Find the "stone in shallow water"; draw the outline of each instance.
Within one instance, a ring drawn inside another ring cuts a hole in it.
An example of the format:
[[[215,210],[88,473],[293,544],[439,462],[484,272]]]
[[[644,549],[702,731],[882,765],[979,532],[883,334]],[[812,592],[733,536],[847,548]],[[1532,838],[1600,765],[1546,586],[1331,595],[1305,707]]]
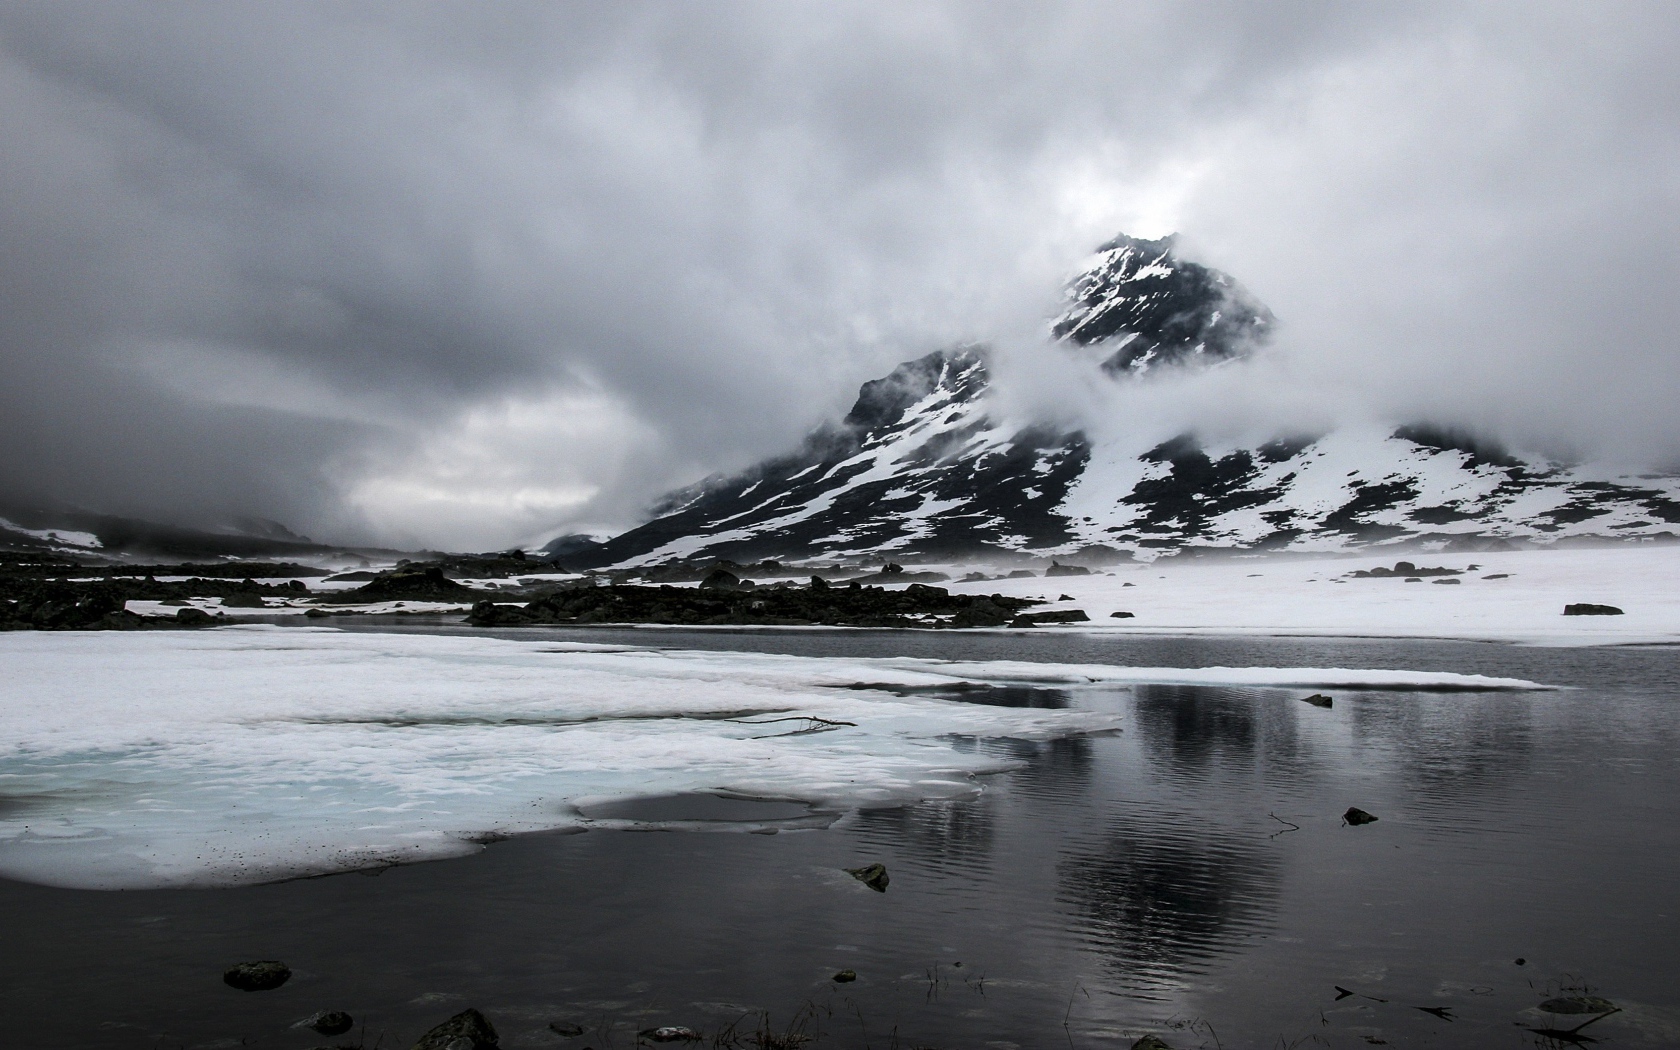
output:
[[[431,1029],[413,1046],[412,1050],[498,1050],[499,1037],[487,1019],[477,1010],[469,1008]]]
[[[663,1026],[656,1028],[641,1031],[638,1036],[657,1042],[696,1041],[702,1038],[701,1034],[695,1030],[682,1026]]]
[[[874,863],[866,866],[854,869],[846,869],[852,876],[872,889],[884,893],[890,881],[887,870],[883,864]]]
[[[1354,826],[1358,826],[1376,822],[1379,818],[1372,814],[1356,807],[1350,807],[1343,816],[1344,823]]]
[[[1314,706],[1324,708],[1333,708],[1333,698],[1327,695],[1315,693],[1309,696],[1300,698],[1305,702]]]
[[[833,975],[832,980],[837,983],[849,983],[857,980],[857,975],[854,970],[847,969],[840,971]]]
[[[271,990],[280,987],[290,978],[291,972],[285,964],[278,961],[267,960],[237,964],[225,971],[223,977],[224,983],[236,989],[247,991]]]
[[[293,1026],[297,1028],[308,1028],[325,1035],[337,1035],[348,1031],[354,1024],[352,1016],[345,1011],[322,1011]]]
[[[1132,1050],[1172,1050],[1170,1045],[1157,1036],[1150,1034],[1143,1037],[1132,1044]]]
[[[556,1034],[566,1038],[571,1038],[582,1035],[585,1030],[583,1026],[565,1022],[556,1021],[549,1024],[548,1028]]]
[[[1608,1013],[1617,1009],[1614,1003],[1604,998],[1593,996],[1570,996],[1550,999],[1540,1004],[1539,1008],[1543,1011],[1554,1014],[1575,1015]]]
[[[1607,615],[1624,615],[1623,610],[1614,606],[1590,603],[1575,603],[1566,605],[1563,615],[1568,616]]]

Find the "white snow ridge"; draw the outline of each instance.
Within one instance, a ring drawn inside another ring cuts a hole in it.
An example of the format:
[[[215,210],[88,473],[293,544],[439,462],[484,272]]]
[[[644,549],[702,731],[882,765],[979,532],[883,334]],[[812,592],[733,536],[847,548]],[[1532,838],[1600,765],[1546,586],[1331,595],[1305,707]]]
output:
[[[817,813],[976,794],[976,776],[1010,768],[1000,751],[961,742],[989,738],[1041,739],[1119,729],[1117,715],[1096,711],[1005,708],[902,695],[890,690],[976,683],[1053,682],[1064,688],[1115,688],[1137,680],[1485,689],[1533,688],[1532,683],[1453,675],[1298,669],[1140,669],[1029,663],[961,663],[671,651],[480,638],[348,633],[308,628],[243,627],[188,633],[16,633],[0,637],[0,656],[10,672],[0,684],[0,875],[53,885],[93,888],[229,885],[460,855],[499,835],[592,826],[580,808],[604,800],[700,792],[805,802]]]

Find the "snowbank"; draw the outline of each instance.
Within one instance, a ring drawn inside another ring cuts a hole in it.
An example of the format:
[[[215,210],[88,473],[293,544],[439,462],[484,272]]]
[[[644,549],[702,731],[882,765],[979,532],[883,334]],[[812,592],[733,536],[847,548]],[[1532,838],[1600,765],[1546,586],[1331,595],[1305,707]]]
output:
[[[193,632],[13,633],[0,642],[0,875],[58,885],[107,888],[240,883],[458,855],[503,834],[590,826],[578,807],[597,800],[702,792],[803,801],[819,813],[976,793],[974,776],[1008,767],[999,749],[974,746],[975,737],[1043,739],[1118,728],[1118,716],[1100,711],[989,707],[886,691],[948,687],[956,683],[1055,683],[1064,688],[1112,688],[1139,680],[1313,687],[1530,688],[1532,683],[1458,675],[1313,669],[1131,669],[1097,665],[820,658],[419,635],[389,635],[258,625]]]

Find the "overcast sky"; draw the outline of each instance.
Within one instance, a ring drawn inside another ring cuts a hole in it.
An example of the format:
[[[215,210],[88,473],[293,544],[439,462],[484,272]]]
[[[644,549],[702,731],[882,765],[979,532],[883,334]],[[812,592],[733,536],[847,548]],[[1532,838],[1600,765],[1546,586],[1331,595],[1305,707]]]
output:
[[[1121,230],[1147,237],[1180,230],[1198,257],[1235,275],[1274,309],[1284,327],[1264,377],[1194,399],[1196,412],[1285,419],[1300,406],[1380,418],[1441,417],[1550,451],[1663,463],[1680,454],[1680,7],[1652,4],[1047,3],[126,3],[10,0],[0,13],[0,494],[201,524],[260,514],[322,538],[486,549],[571,525],[623,527],[659,492],[786,448],[895,363],[961,339],[995,339],[1017,365],[1056,354],[1036,341],[1062,279],[1094,245]]]

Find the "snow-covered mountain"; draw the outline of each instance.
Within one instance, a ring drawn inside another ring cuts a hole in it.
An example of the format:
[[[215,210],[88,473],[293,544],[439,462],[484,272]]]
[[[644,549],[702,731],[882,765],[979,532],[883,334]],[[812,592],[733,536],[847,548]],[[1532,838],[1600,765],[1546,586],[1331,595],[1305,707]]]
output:
[[[1396,544],[1477,549],[1516,541],[1550,543],[1566,537],[1672,538],[1680,524],[1680,476],[1638,476],[1522,458],[1446,428],[1347,429],[1312,437],[1285,437],[1254,447],[1207,447],[1188,433],[1139,454],[1135,446],[1094,443],[1084,432],[1007,424],[991,410],[987,350],[969,346],[935,352],[864,385],[846,419],[813,433],[799,450],[729,477],[715,477],[665,498],[651,521],[586,552],[572,552],[578,565],[635,567],[700,556],[736,560],[831,558],[1146,558],[1200,548],[1326,551]],[[1150,242],[1121,236],[1101,247],[1090,265],[1070,282],[1050,334],[1069,345],[1110,350],[1102,366],[1119,383],[1156,369],[1198,367],[1250,354],[1264,346],[1275,322],[1269,310],[1227,275],[1178,258],[1172,238]]]

